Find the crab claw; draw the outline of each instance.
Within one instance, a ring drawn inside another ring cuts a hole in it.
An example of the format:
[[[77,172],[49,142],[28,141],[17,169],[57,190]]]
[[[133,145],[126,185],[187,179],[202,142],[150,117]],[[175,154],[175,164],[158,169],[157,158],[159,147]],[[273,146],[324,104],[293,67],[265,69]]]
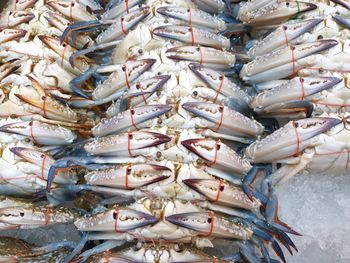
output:
[[[285,47],[259,57],[248,63],[244,65],[239,75],[245,80],[254,79],[254,75],[263,74],[267,75],[268,74],[274,75],[274,69],[290,64],[293,68],[293,65],[297,60],[328,49],[338,44],[338,41],[333,39],[329,39],[325,40],[322,40],[310,43],[299,44],[299,45]]]
[[[15,10],[22,11],[23,11],[34,6],[38,1],[39,0],[16,0],[15,6]]]
[[[171,110],[172,107],[168,105],[145,105],[133,109],[127,110],[117,115],[107,119],[103,119],[99,124],[92,128],[92,132],[94,136],[104,136],[110,134],[116,133],[130,129],[133,130],[138,129],[137,126],[147,121],[155,118]]]
[[[170,177],[172,175],[172,171],[168,167],[151,164],[127,164],[101,170],[95,170],[85,175],[85,179],[88,184],[94,185],[98,185],[121,188],[132,189],[140,187],[160,181]]]
[[[44,89],[36,79],[28,75],[27,76],[31,81],[33,86],[38,92],[41,97],[39,100],[31,97],[19,94],[15,94],[15,96],[24,102],[29,104],[37,109],[43,117],[53,120],[75,123],[80,119],[77,113],[68,107],[60,103],[49,96],[46,96]]]
[[[333,16],[333,19],[339,24],[347,28],[348,29],[350,29],[350,19],[339,15],[335,15],[337,16]]]
[[[7,17],[6,25],[1,25],[1,27],[5,27],[10,28],[15,27],[21,24],[27,23],[36,17],[35,16],[33,13],[32,13],[28,11],[10,11],[8,14],[8,19]]]
[[[143,131],[135,131],[127,133],[102,137],[87,143],[84,148],[89,154],[96,155],[131,156],[141,154],[147,150],[147,148],[153,147],[169,142],[171,138],[163,134],[159,133]]]
[[[236,59],[235,54],[230,52],[208,47],[196,46],[183,46],[179,47],[174,47],[167,50],[166,53],[167,58],[177,60],[190,61],[199,63],[214,69],[221,70],[225,70],[229,69],[235,65]]]
[[[179,20],[187,22],[192,22],[192,26],[204,28],[207,30],[216,31],[221,31],[227,28],[224,21],[218,18],[198,9],[192,9],[184,7],[163,6],[156,8],[156,12],[166,17],[170,17]]]
[[[240,113],[222,105],[204,102],[189,102],[182,104],[183,108],[188,111],[195,115],[205,119],[210,123],[204,123],[204,125],[217,132],[226,134],[231,135],[247,137],[257,136],[263,133],[264,127],[259,123],[245,116]]]
[[[76,53],[76,49],[72,47],[68,44],[66,43],[60,44],[60,40],[57,38],[45,35],[39,35],[38,38],[46,45],[56,53],[59,55],[62,64],[64,59],[67,63],[68,65],[70,57],[75,51]],[[80,56],[76,58],[74,65],[82,72],[87,70],[90,68],[90,64],[93,61],[85,56]]]
[[[166,220],[173,224],[199,232],[200,235],[209,235],[213,237],[228,238],[233,239],[248,240],[253,235],[253,231],[248,228],[242,227],[235,223],[230,221],[223,218],[218,217],[212,212],[192,212],[188,213],[184,213],[171,215],[166,217]]]
[[[54,208],[39,206],[35,206],[32,205],[24,207],[12,207],[4,208],[0,209],[0,221],[3,222],[16,225],[29,226],[43,226],[51,224],[64,223],[72,223],[78,215],[78,213],[73,210],[62,207],[58,208]]]
[[[170,39],[192,45],[200,45],[212,47],[220,49],[224,49],[226,50],[230,48],[231,44],[229,39],[219,34],[212,33],[208,31],[197,28],[184,26],[176,26],[172,25],[170,26],[159,26],[153,30],[153,34],[160,37]]]
[[[32,140],[35,143],[41,145],[66,145],[72,143],[77,137],[75,133],[68,129],[57,125],[53,125],[44,123],[37,121],[21,121],[23,122],[18,122],[4,125],[0,127],[0,132],[16,134],[25,136]]]
[[[242,188],[227,183],[219,180],[211,179],[199,179],[195,178],[193,179],[187,179],[183,180],[183,183],[190,187],[190,188],[203,195],[211,201],[221,204],[226,206],[235,207],[251,210],[257,209],[262,205],[258,200],[254,198],[250,199],[243,191]]]
[[[260,41],[259,41],[247,52],[249,56],[253,58],[259,56],[263,56],[261,55],[267,54],[281,47],[286,45],[286,37],[290,41],[309,31],[324,20],[316,18],[314,19],[303,20],[296,22],[283,24],[266,37]]]
[[[13,59],[3,63],[0,67],[0,81],[8,76],[14,72],[21,67],[21,61],[18,59]]]
[[[26,30],[18,29],[0,29],[0,44],[21,38],[25,36],[27,32]]]
[[[151,11],[149,7],[142,7],[132,12],[130,12],[120,17],[120,18],[117,22],[112,25],[99,35],[96,39],[97,44],[107,43],[113,41],[120,39],[139,23],[143,20],[149,15]]]
[[[155,59],[141,59],[143,60],[129,61],[122,65],[117,65],[116,68],[110,76],[100,85],[96,88],[92,94],[93,99],[96,100],[103,99],[119,91],[123,88],[128,87],[135,80],[146,71],[149,70],[156,61]]]
[[[238,99],[242,101],[242,104],[248,105],[246,104],[250,101],[250,97],[236,84],[228,78],[224,76],[224,74],[206,67],[201,64],[195,63],[190,63],[188,66],[191,71],[200,79],[211,88],[216,91],[228,97],[233,97]]]
[[[350,5],[349,1],[345,0],[330,0],[333,2],[337,4],[341,5],[347,9],[350,10]]]
[[[220,140],[218,141],[210,139],[200,138],[190,139],[182,141],[181,144],[186,148],[204,160],[208,166],[221,169],[239,174],[246,174],[252,167],[249,162],[245,159],[239,156],[236,152],[226,145],[221,142]]]
[[[239,20],[246,24],[253,26],[267,25],[272,24],[274,25],[298,16],[302,13],[316,9],[317,9],[317,5],[305,2],[295,1],[283,1],[275,3],[269,4],[251,12],[245,12],[243,7],[238,14]]]
[[[74,222],[75,225],[79,231],[107,231],[124,232],[156,223],[158,220],[157,218],[149,214],[142,212],[130,209],[119,207],[121,208],[117,208],[111,209],[107,211],[102,213],[96,214],[88,218],[83,218],[79,219]]]
[[[71,2],[54,0],[50,0],[45,3],[62,14],[68,18],[78,21],[90,21],[96,19],[93,15],[89,13],[87,8],[83,5],[77,2]]]
[[[283,108],[282,105],[287,103],[288,101],[301,100],[308,100],[308,96],[310,96],[323,91],[331,88],[336,85],[342,81],[340,78],[332,77],[296,77],[286,82],[281,85],[276,87],[269,90],[265,90],[258,94],[252,101],[250,105],[258,114],[263,114],[274,113],[273,109],[276,108],[275,105],[279,105],[277,108],[277,114],[278,112],[278,107]]]
[[[54,164],[55,160],[51,156],[44,152],[37,150],[33,148],[19,147],[13,147],[9,150],[16,155],[22,158],[28,162],[37,165],[39,170],[41,174],[41,178],[48,180],[48,175],[50,167]],[[75,172],[67,170],[59,173],[54,177],[54,182],[60,184],[72,184],[77,182],[77,177]]]
[[[315,141],[311,140],[311,139],[329,130],[335,126],[341,123],[341,120],[336,118],[317,117],[313,118],[308,118],[295,121],[291,121],[281,128],[263,139],[255,142],[246,148],[245,154],[250,161],[256,163],[274,162],[294,155],[299,153]]]

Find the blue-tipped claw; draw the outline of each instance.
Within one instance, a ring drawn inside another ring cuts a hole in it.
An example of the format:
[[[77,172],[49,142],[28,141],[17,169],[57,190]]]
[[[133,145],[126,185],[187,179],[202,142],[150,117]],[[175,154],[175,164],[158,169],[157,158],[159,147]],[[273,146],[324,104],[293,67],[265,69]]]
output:
[[[94,21],[80,21],[70,25],[64,30],[60,39],[60,44],[61,44],[66,41],[69,35],[76,31],[81,30],[87,30],[86,32],[90,31],[94,31],[99,27],[103,25],[97,20],[92,20]],[[75,43],[75,41],[72,42]]]

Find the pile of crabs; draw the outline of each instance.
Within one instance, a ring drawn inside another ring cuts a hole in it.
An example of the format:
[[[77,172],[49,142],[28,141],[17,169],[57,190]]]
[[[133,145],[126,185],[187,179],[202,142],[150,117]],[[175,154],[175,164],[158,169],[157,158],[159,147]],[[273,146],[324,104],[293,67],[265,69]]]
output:
[[[290,236],[301,235],[278,217],[278,203],[275,188],[299,172],[342,174],[350,173],[350,0],[254,0],[244,1],[226,0],[7,0],[0,16],[0,230],[42,228],[56,224],[73,224],[82,236],[78,243],[64,241],[39,247],[8,236],[0,236],[0,262],[286,262],[284,253],[294,253],[297,249]]]

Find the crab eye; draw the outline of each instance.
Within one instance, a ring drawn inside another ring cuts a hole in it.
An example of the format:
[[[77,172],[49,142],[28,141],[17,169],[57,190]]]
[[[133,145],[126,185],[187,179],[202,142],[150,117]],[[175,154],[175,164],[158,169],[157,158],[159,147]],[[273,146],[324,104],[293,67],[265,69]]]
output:
[[[216,150],[220,150],[221,146],[222,145],[218,144],[216,146]]]
[[[197,91],[193,91],[193,96],[196,97],[198,96],[198,92]]]
[[[130,175],[132,170],[129,166],[126,171],[127,174]]]
[[[323,39],[323,36],[322,35],[318,35],[317,39],[319,40]]]
[[[24,217],[24,212],[20,212],[20,216],[23,217]]]
[[[117,213],[115,212],[113,212],[113,219],[116,219],[117,215]]]
[[[212,218],[208,218],[207,221],[210,225],[212,221]]]
[[[289,6],[291,4],[288,2],[286,2],[286,6]]]
[[[143,53],[143,49],[139,49],[138,52],[141,56]]]
[[[130,111],[133,116],[135,113],[135,111],[133,109]]]
[[[222,184],[220,187],[220,190],[221,192],[224,191],[224,187],[225,188]]]
[[[156,154],[157,159],[158,158],[161,158],[162,154],[159,150]]]
[[[283,26],[282,28],[285,32],[287,30],[287,26]]]

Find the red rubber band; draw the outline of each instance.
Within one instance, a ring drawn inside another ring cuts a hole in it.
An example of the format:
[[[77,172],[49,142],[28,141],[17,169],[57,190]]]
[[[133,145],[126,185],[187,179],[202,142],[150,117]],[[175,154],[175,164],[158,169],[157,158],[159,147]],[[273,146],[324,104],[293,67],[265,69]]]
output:
[[[106,263],[110,263],[111,252],[109,249],[107,252],[106,250],[105,257]]]
[[[126,10],[127,13],[129,13],[129,5],[128,0],[125,0]]]
[[[128,74],[126,65],[124,64],[122,67],[123,70],[125,74],[125,83],[127,86],[129,90],[130,88],[130,84],[128,78]]]
[[[48,207],[46,208],[45,217],[45,225],[48,225],[50,221],[51,209],[52,208]]]
[[[130,140],[132,136],[132,132],[128,131],[128,135],[126,136],[128,136],[128,140],[127,145],[129,157],[135,157],[132,155],[131,148],[131,142]]]
[[[305,99],[305,95],[304,82],[303,78],[300,77],[299,80],[300,80],[301,88],[302,95],[301,96],[299,99],[300,100],[304,100]]]
[[[47,97],[45,96],[43,96],[43,110],[42,108],[44,116],[45,117],[47,117],[46,106],[46,101]]]
[[[68,48],[68,44],[65,44],[63,52],[61,58],[61,67],[63,67],[64,60],[64,56],[67,48]]]
[[[73,20],[73,13],[72,15],[73,11],[72,9],[73,7],[73,3],[70,3],[70,19]]]
[[[219,185],[216,197],[215,202],[218,202],[220,196],[222,184],[223,184],[222,180],[220,180],[219,183]]]
[[[286,46],[289,46],[289,43],[288,36],[285,29],[284,28],[283,26],[282,29],[284,33],[285,38],[285,42]]]
[[[220,121],[216,129],[214,130],[217,131],[219,130],[221,126],[223,121],[224,111],[224,105],[221,105],[222,109],[221,116],[220,117]]]
[[[134,120],[133,113],[131,113],[135,111],[132,109],[130,109],[130,113],[131,119],[132,124],[135,129],[138,130],[138,126],[137,128],[136,124]]]
[[[138,85],[138,86],[141,91],[143,100],[146,105],[148,104],[144,93],[143,90],[141,83],[137,83],[136,85]]]
[[[217,160],[217,156],[218,148],[219,141],[216,141],[215,148],[214,160],[208,164],[210,166],[215,164]]]
[[[198,46],[199,53],[200,57],[200,59],[199,63],[202,64],[203,62],[203,56],[201,48],[201,46]]]
[[[41,167],[41,176],[40,178],[44,180],[45,180],[44,176],[45,172],[45,167],[44,169],[46,158],[49,156],[45,153],[42,160]]]
[[[31,137],[34,144],[36,144],[36,140],[34,136],[33,129],[33,124],[34,126],[33,121],[31,121],[30,123],[29,121],[30,131],[30,137]]]
[[[22,253],[22,251],[19,251],[19,252],[12,256],[11,257],[10,261],[8,262],[11,263],[16,263],[16,261],[17,257],[21,255]]]
[[[118,219],[119,209],[120,208],[116,207],[115,212],[115,224],[114,229],[115,227],[115,232],[119,233],[122,232],[118,230]]]
[[[189,8],[189,29],[191,33],[191,39],[192,45],[193,47],[195,40],[194,42],[195,38],[194,40],[194,34],[192,24],[192,15],[191,8]]]
[[[130,169],[131,165],[131,163],[128,163],[126,170],[125,177],[125,187],[128,188],[129,188],[128,181],[128,177],[129,175],[128,170]]]
[[[215,103],[221,90],[223,86],[225,76],[224,75],[223,73],[221,76],[222,79],[216,94],[214,98],[214,101],[213,102]]]
[[[214,212],[210,211],[209,213],[210,219],[211,217],[210,229],[208,234],[207,235],[207,236],[211,236],[213,231],[214,225]]]
[[[127,35],[127,32],[125,31],[123,22],[124,18],[122,17],[120,17],[120,21],[122,33],[125,35]]]
[[[292,46],[290,46],[292,58],[293,68],[292,76],[293,75],[296,73],[297,73],[296,70],[295,62],[294,49],[296,49]]]
[[[296,136],[297,140],[297,144],[296,153],[293,155],[298,155],[299,151],[300,153],[300,148],[301,140],[300,136],[298,132],[294,121],[292,121],[292,125],[294,129]]]

